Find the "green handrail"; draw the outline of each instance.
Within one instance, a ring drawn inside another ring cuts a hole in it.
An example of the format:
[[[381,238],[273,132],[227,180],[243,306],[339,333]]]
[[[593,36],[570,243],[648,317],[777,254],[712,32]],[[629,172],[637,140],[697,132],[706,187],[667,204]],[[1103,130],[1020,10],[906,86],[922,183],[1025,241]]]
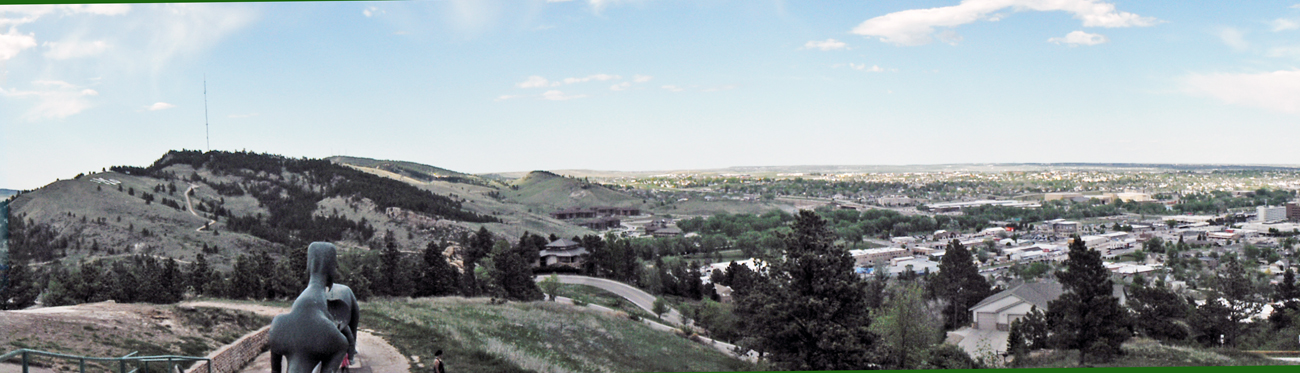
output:
[[[146,372],[150,362],[164,362],[170,367],[174,367],[174,363],[190,361],[208,361],[207,373],[212,373],[211,358],[173,355],[143,356],[133,356],[138,352],[133,352],[122,357],[91,357],[65,354],[24,348],[0,355],[0,362],[17,357],[21,357],[23,373],[28,373],[32,355],[74,360],[78,361],[80,372],[86,373],[86,361],[117,361],[119,368],[119,373],[131,373],[139,371],[142,363]],[[128,362],[133,362],[136,368],[130,372],[126,371]]]

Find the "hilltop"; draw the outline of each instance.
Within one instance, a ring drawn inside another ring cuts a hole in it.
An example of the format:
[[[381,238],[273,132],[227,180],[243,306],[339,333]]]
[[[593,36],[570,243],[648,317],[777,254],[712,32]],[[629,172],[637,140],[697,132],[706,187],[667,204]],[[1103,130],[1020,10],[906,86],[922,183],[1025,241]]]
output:
[[[61,258],[110,257],[135,254],[160,255],[189,261],[202,251],[219,268],[227,268],[236,256],[266,251],[279,255],[317,239],[338,242],[342,248],[363,248],[378,237],[391,234],[402,247],[417,247],[470,230],[465,224],[501,222],[497,218],[465,209],[461,200],[323,160],[295,159],[276,155],[234,152],[171,151],[148,167],[121,166],[56,182],[19,196],[11,202],[11,257],[22,260],[45,261]]]

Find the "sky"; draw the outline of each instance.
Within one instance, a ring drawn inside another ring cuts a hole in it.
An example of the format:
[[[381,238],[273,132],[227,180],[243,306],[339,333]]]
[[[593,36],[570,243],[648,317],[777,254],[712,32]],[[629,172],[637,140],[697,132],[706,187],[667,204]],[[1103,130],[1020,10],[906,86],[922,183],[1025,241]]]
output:
[[[310,158],[340,155],[413,161],[469,173],[572,169],[637,171],[785,165],[878,165],[1049,162],[1300,164],[1300,1],[1251,1],[952,0],[936,1],[582,0],[418,1],[0,6],[0,188],[29,189],[113,165],[147,165],[172,149],[244,150]]]

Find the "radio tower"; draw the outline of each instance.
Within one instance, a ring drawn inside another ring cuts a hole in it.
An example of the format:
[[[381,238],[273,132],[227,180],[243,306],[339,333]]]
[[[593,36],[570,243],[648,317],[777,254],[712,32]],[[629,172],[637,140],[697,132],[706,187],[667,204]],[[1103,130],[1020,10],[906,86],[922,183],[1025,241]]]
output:
[[[208,121],[208,110],[206,98],[206,74],[204,74],[204,82],[203,89],[205,108],[205,137],[207,148],[209,152],[211,151],[210,144],[210,133]]]

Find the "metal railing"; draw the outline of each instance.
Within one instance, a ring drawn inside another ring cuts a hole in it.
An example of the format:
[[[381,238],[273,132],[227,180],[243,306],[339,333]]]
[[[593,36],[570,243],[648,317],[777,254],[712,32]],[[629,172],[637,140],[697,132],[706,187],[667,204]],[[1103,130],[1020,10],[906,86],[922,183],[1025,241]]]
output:
[[[0,356],[0,363],[16,358],[20,358],[22,363],[22,373],[28,373],[33,357],[41,356],[69,360],[74,360],[78,362],[79,372],[83,373],[87,372],[87,362],[107,362],[110,369],[114,364],[118,368],[117,373],[126,373],[149,372],[149,363],[161,364],[169,372],[176,371],[177,364],[196,361],[208,361],[207,373],[212,373],[211,358],[170,355],[148,356],[135,356],[136,351],[121,357],[90,357],[64,354],[30,349],[19,349]],[[135,368],[128,371],[129,365]]]

